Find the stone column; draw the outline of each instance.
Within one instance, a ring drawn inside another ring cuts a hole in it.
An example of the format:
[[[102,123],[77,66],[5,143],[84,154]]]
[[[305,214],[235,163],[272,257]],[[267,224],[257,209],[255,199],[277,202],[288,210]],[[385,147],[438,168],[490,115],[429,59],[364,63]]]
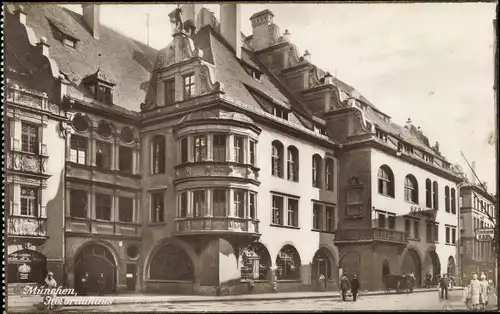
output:
[[[206,146],[207,157],[206,159],[210,161],[214,160],[213,159],[213,133],[212,135],[211,133],[207,135]]]
[[[206,216],[211,217],[213,217],[213,208],[212,203],[213,205],[212,198],[213,196],[212,189],[207,189],[206,192],[206,207],[207,209]]]
[[[234,199],[234,189],[230,189],[229,192],[229,205],[227,209],[227,211],[228,217],[233,217],[235,216]]]
[[[229,141],[227,148],[228,146],[228,150],[227,157],[228,155],[227,161],[231,161],[233,162],[235,161],[234,150],[234,134],[232,133],[230,133],[228,137],[228,141]]]
[[[96,158],[95,154],[96,150],[96,141],[93,137],[92,139],[93,132],[91,132],[91,138],[90,136],[88,140],[89,142],[88,156],[87,157],[90,164],[90,165],[95,167],[96,165]]]
[[[188,153],[188,162],[194,162],[194,143],[192,135],[187,137]]]
[[[187,195],[187,217],[193,217],[193,194],[190,190],[186,191]]]

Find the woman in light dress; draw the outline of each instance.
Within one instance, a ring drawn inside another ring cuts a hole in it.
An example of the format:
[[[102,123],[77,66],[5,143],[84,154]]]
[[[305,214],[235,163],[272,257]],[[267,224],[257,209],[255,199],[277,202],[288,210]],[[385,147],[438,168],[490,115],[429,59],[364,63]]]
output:
[[[486,276],[483,272],[481,275],[480,286],[480,296],[481,308],[484,309],[488,304],[488,298],[490,290],[489,282],[486,280]]]
[[[477,274],[474,273],[468,289],[468,299],[469,299],[472,306],[473,310],[477,310],[480,304],[480,299],[481,285],[479,280]]]

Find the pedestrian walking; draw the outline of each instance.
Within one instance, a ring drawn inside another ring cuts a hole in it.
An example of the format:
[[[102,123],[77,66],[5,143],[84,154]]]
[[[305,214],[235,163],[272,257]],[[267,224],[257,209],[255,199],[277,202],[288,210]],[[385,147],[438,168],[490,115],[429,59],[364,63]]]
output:
[[[347,274],[343,274],[341,278],[341,289],[342,297],[343,301],[347,301],[346,298],[347,291],[350,289],[350,284],[349,280],[346,275]]]
[[[57,283],[52,272],[49,271],[44,281],[44,286],[46,289],[56,289],[57,287]],[[50,290],[44,295],[43,294],[42,304],[47,304],[43,301],[48,301],[47,308],[49,310],[53,309],[53,302],[51,302],[51,300],[56,294],[51,292]]]
[[[473,310],[477,310],[480,304],[480,282],[479,282],[477,274],[474,273],[470,282],[469,289],[469,297],[472,307]]]
[[[97,280],[97,284],[99,296],[103,296],[106,286],[106,280],[103,273],[100,273],[100,277]]]
[[[352,280],[350,284],[351,284],[351,290],[353,297],[353,299],[354,303],[357,299],[357,297],[360,287],[360,285],[356,275],[354,275]]]
[[[441,290],[440,293],[440,299],[448,299],[448,298],[449,278],[448,278],[447,274],[443,274],[442,278],[440,280],[439,285]]]
[[[488,306],[488,302],[490,290],[491,289],[489,283],[486,279],[486,275],[484,273],[481,275],[480,286],[480,300],[481,308],[484,309]]]
[[[428,272],[425,277],[426,285],[427,288],[430,288],[432,281],[432,274],[429,272]]]

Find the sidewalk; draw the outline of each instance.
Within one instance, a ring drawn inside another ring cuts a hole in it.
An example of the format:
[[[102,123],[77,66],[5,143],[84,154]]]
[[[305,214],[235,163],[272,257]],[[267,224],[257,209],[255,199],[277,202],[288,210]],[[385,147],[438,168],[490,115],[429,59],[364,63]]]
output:
[[[300,292],[278,293],[256,294],[225,296],[211,296],[189,295],[162,295],[140,294],[127,295],[91,296],[76,296],[64,297],[64,299],[75,304],[79,304],[86,301],[101,300],[112,301],[112,305],[123,304],[180,303],[219,302],[244,301],[284,300],[293,299],[320,299],[325,298],[338,299],[341,297],[339,291],[327,291],[325,292]],[[9,310],[15,310],[21,307],[25,308],[29,307],[33,308],[33,304],[41,302],[41,296],[13,295],[8,297]],[[387,294],[383,291],[368,291],[359,293],[359,297]],[[435,291],[437,288],[416,288],[413,293],[418,293],[431,291]],[[64,306],[64,310],[71,308],[70,306]],[[83,308],[80,304],[77,308]],[[393,290],[390,294],[394,294]]]

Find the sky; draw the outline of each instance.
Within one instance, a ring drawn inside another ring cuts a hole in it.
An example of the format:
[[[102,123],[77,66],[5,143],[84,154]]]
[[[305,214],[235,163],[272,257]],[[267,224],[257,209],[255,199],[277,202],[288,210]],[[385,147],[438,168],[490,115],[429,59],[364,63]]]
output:
[[[313,64],[336,75],[340,79],[354,87],[381,111],[391,116],[393,121],[403,126],[409,117],[415,126],[419,126],[432,144],[439,142],[441,152],[451,163],[461,165],[466,173],[470,171],[460,152],[476,164],[476,172],[480,180],[487,183],[489,192],[495,194],[496,180],[496,165],[495,146],[487,141],[495,134],[494,86],[494,37],[493,20],[495,16],[495,3],[330,3],[299,3],[261,4],[241,4],[241,30],[246,35],[252,35],[252,29],[249,19],[251,15],[265,9],[270,9],[274,14],[274,23],[278,25],[281,33],[287,30],[291,33],[291,42],[297,46],[302,55],[306,49],[311,53]],[[149,14],[149,44],[158,49],[165,47],[172,39],[168,14],[174,9],[174,5],[164,4],[142,5],[101,5],[101,23],[142,42],[147,42],[147,14]],[[81,13],[81,5],[62,5],[72,10]],[[205,6],[219,16],[218,5],[210,4]]]

